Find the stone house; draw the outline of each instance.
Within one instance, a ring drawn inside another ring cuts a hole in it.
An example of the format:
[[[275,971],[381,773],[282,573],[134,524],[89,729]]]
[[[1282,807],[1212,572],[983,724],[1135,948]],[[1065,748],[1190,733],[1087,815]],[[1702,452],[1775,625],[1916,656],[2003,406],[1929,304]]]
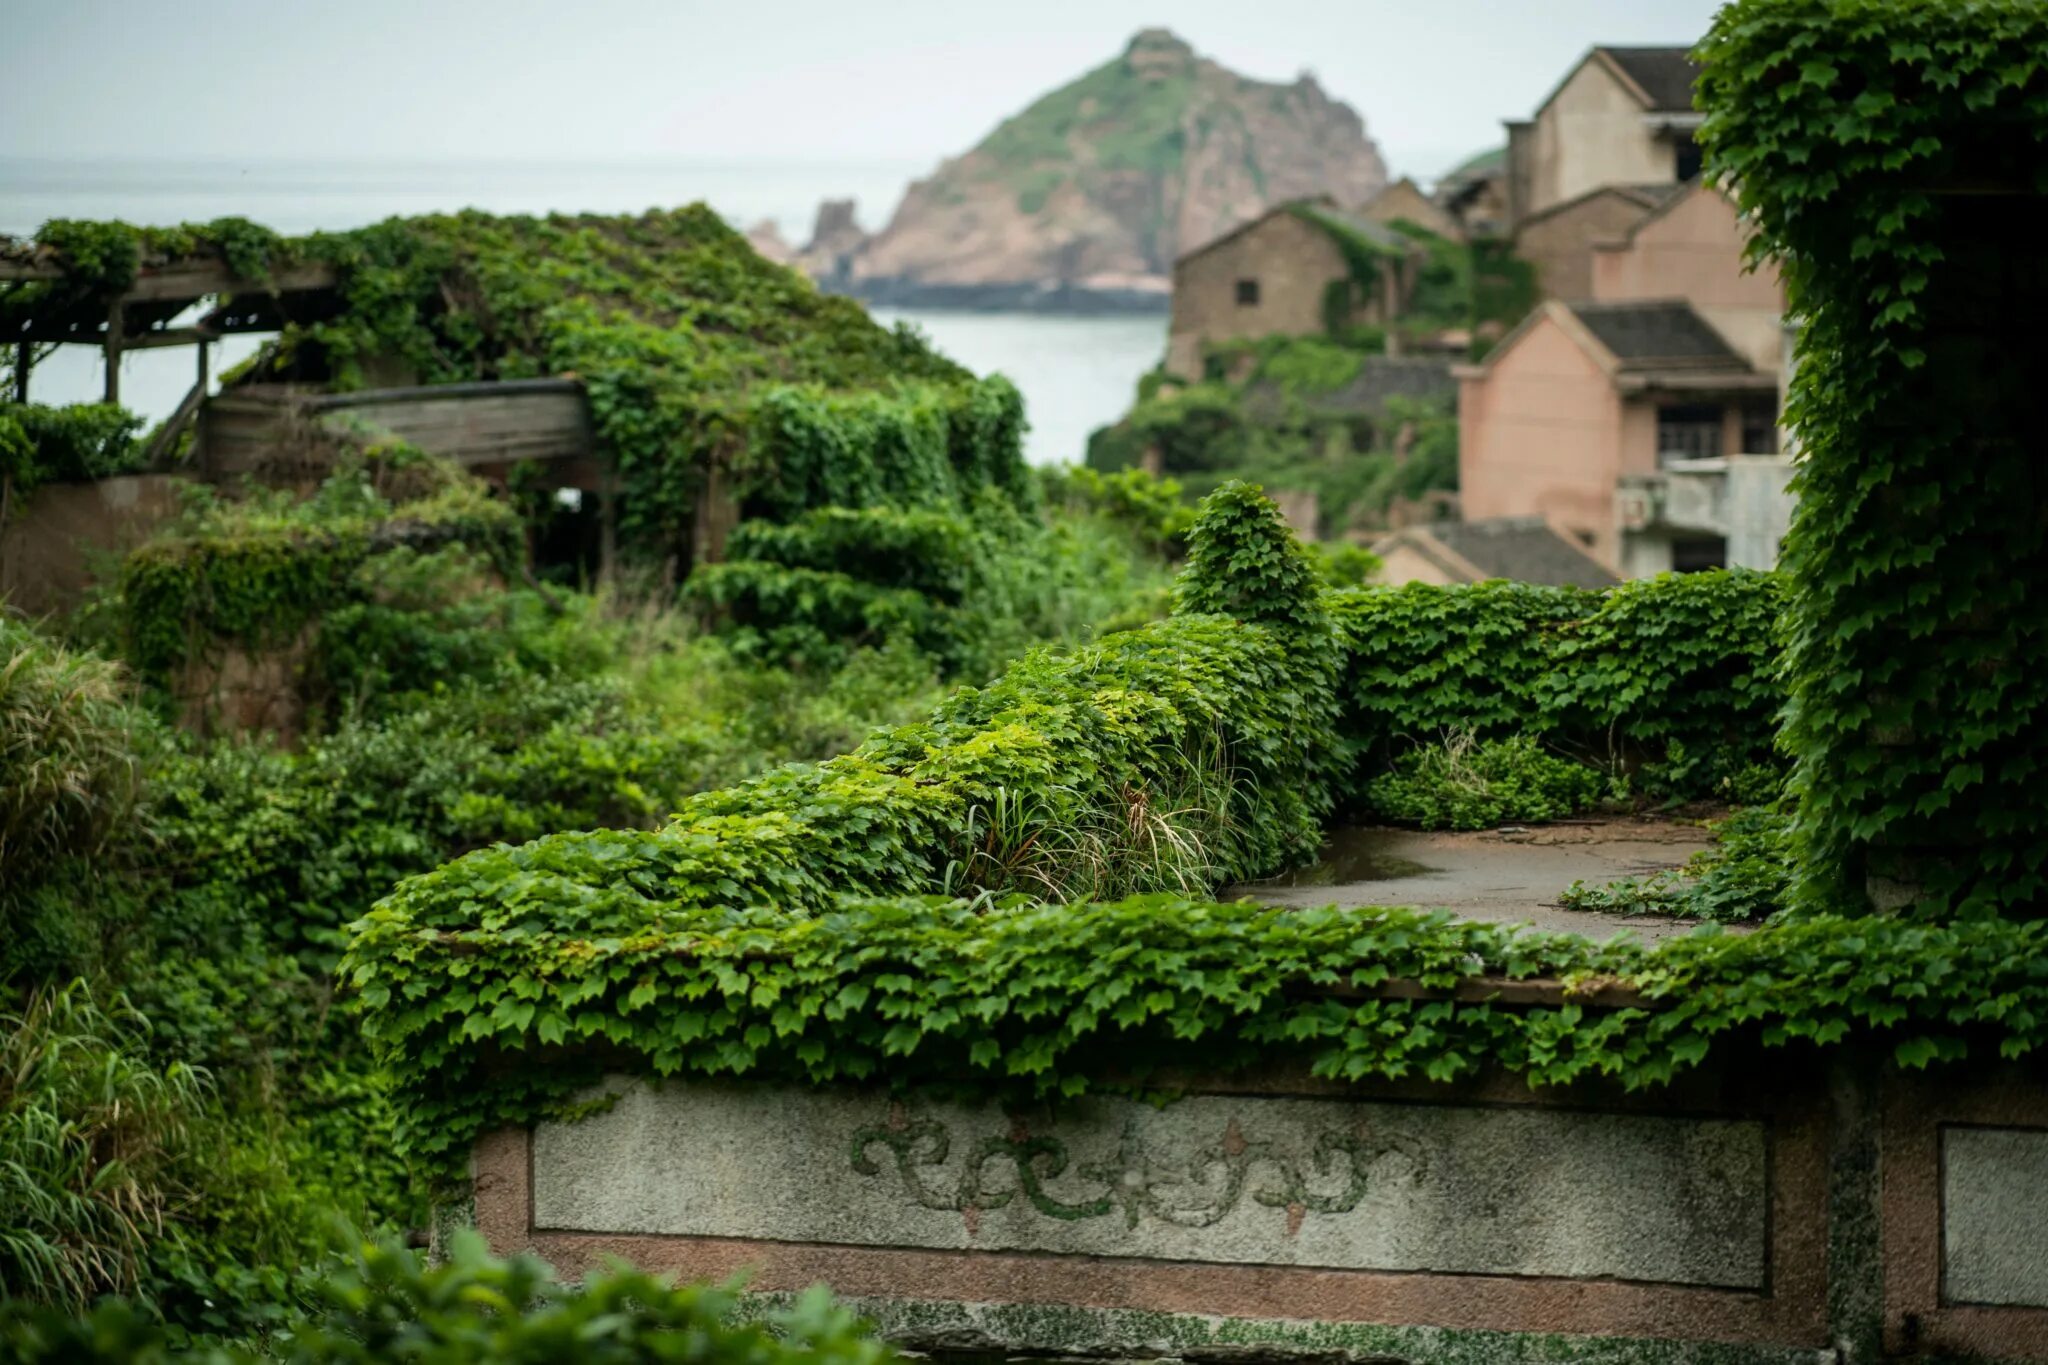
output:
[[[1472,157],[1441,178],[1435,186],[1435,200],[1449,218],[1457,224],[1463,239],[1506,238],[1513,228],[1508,212],[1505,148],[1496,148]]]
[[[1202,379],[1204,345],[1249,337],[1325,335],[1336,325],[1382,325],[1398,316],[1418,274],[1414,244],[1384,224],[1342,211],[1326,198],[1280,205],[1180,257],[1174,264],[1166,370],[1185,380]],[[1351,256],[1358,248],[1374,253],[1376,266],[1370,288],[1360,288]]]
[[[1698,68],[1686,48],[1597,46],[1589,51],[1529,119],[1507,122],[1506,182],[1510,221],[1516,232],[1529,217],[1604,186],[1675,184],[1696,177],[1702,163],[1693,137],[1702,117],[1692,106],[1692,91]]]
[[[1633,186],[1611,185],[1595,188],[1529,216],[1521,223],[1514,240],[1515,255],[1533,268],[1540,297],[1570,300],[1594,298],[1593,259],[1597,244],[1622,237],[1671,194],[1672,186]]]
[[[1466,234],[1461,223],[1419,187],[1412,178],[1403,177],[1381,191],[1358,210],[1358,217],[1390,226],[1398,222],[1410,223],[1453,241],[1463,241]]]

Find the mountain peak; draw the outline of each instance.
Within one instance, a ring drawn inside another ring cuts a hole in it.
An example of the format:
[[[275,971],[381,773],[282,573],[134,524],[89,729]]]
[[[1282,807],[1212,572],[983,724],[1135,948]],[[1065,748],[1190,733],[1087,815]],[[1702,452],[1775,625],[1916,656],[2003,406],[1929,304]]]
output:
[[[1000,125],[976,147],[912,186],[890,223],[849,262],[852,282],[888,281],[960,287],[1027,282],[1072,285],[1095,279],[1142,279],[1161,289],[1176,257],[1278,203],[1325,193],[1347,206],[1362,203],[1385,184],[1385,167],[1355,110],[1329,97],[1306,71],[1292,84],[1262,81],[1227,70],[1163,26],[1137,31],[1120,56],[1043,95]]]

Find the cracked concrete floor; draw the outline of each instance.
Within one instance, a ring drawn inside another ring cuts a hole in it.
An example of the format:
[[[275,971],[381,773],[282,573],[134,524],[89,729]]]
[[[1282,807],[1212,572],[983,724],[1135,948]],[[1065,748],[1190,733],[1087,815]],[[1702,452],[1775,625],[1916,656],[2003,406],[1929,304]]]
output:
[[[1403,906],[1449,910],[1462,919],[1528,924],[1539,929],[1605,939],[1624,932],[1646,942],[1691,932],[1696,923],[1651,916],[1622,916],[1564,909],[1557,896],[1576,879],[1598,884],[1678,866],[1710,842],[1698,824],[1666,820],[1617,817],[1473,832],[1431,832],[1375,827],[1333,830],[1321,863],[1281,877],[1230,888],[1225,897],[1246,897],[1275,906]]]

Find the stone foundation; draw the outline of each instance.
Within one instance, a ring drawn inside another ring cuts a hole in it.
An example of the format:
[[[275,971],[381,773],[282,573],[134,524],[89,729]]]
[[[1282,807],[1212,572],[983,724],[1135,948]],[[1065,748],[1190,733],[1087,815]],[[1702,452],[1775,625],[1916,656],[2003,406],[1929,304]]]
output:
[[[1444,1362],[1546,1360],[1855,1361],[1915,1352],[2048,1360],[2048,1087],[2019,1070],[1905,1080],[1866,1066],[1819,1067],[1767,1052],[1654,1094],[1534,1093],[1509,1078],[1468,1085],[1210,1084],[1162,1106],[1112,1097],[1024,1109],[873,1091],[613,1079],[611,1106],[584,1121],[493,1133],[475,1152],[475,1221],[497,1251],[533,1250],[573,1276],[614,1256],[687,1279],[748,1275],[752,1291],[774,1295],[825,1282],[911,1348],[955,1354],[1134,1358],[1317,1357]]]

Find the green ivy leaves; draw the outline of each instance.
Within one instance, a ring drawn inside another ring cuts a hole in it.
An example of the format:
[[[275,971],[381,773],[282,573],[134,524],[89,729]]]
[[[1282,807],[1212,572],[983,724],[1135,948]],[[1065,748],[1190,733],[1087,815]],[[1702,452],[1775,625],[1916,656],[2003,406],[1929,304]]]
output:
[[[2017,292],[2038,244],[2006,229],[2048,186],[2048,11],[2038,4],[1980,0],[1931,5],[1895,0],[1740,0],[1722,10],[1701,50],[1702,143],[1757,230],[1750,252],[1782,275],[1801,337],[1786,419],[1800,436],[1799,508],[1785,554],[1796,589],[1788,615],[1788,746],[1797,759],[1798,902],[1811,907],[1867,906],[1874,893],[1932,916],[2029,912],[2048,894],[2048,821],[2037,795],[2048,761],[2048,631],[2042,630],[2048,539],[2035,499],[2038,382],[2029,367],[2036,309]]]

